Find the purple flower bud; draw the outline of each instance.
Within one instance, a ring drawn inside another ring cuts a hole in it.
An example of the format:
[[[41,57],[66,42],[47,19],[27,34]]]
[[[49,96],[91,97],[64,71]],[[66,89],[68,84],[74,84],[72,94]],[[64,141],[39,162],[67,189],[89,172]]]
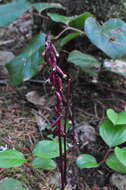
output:
[[[57,66],[56,63],[56,59],[55,55],[51,52],[50,53],[50,58],[52,63],[51,67],[52,66],[53,71],[55,71]]]
[[[62,79],[58,76],[56,79],[58,87],[57,85],[57,88],[60,90],[62,90],[63,86],[62,83]]]
[[[56,56],[59,57],[59,55],[54,45],[52,43],[52,49]]]
[[[56,68],[56,71],[60,73],[64,79],[65,77],[66,79],[67,75],[63,73],[63,72],[58,65]]]
[[[63,117],[60,115],[56,120],[50,127],[52,128],[56,126],[61,119]]]
[[[56,92],[57,100],[57,105],[60,105],[62,102],[62,98],[60,93],[56,91],[55,94]]]
[[[53,87],[55,88],[56,84],[56,82],[55,73],[53,72],[51,72],[49,78],[50,78],[50,82],[51,82]]]

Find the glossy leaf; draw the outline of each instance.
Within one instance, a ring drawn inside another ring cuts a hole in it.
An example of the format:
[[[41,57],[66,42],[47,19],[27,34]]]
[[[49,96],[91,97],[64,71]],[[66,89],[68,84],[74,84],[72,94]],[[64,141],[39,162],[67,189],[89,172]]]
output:
[[[85,32],[88,37],[92,43],[100,49],[109,56],[113,58],[115,58],[122,57],[126,55],[126,35],[126,23],[121,20],[122,19],[111,18],[102,25],[101,25],[92,17],[90,17],[86,19],[85,24]]]
[[[78,37],[79,35],[80,37],[80,32],[73,32],[69,34],[57,41],[59,42],[57,44],[59,45],[57,45],[59,49],[60,46],[60,48],[67,44],[68,43],[72,40]]]
[[[79,15],[73,16],[69,22],[69,25],[76,28],[81,29],[83,29],[83,25],[86,19],[89,17],[93,16],[91,13],[87,12],[84,13]]]
[[[115,154],[118,160],[126,167],[126,146],[125,148],[121,148],[117,147],[115,149]]]
[[[23,186],[21,182],[15,179],[11,178],[7,178],[3,179],[0,183],[0,190],[24,190]]]
[[[99,165],[94,157],[88,154],[82,154],[77,158],[76,163],[79,168],[92,168],[100,166]]]
[[[45,10],[46,9],[54,8],[59,9],[64,9],[66,8],[61,5],[62,4],[56,3],[33,3],[32,6],[37,9],[37,11],[41,12]]]
[[[107,116],[110,121],[115,125],[116,125],[118,119],[118,115],[114,110],[110,109],[108,109],[107,112]]]
[[[55,162],[51,159],[43,158],[35,158],[32,163],[32,165],[36,168],[41,168],[45,170],[52,170],[56,168],[57,166]]]
[[[14,0],[13,2],[5,4],[6,5],[0,5],[0,18],[3,18],[1,19],[0,20],[0,27],[9,25],[11,23],[19,17],[25,12],[31,8],[33,7],[37,9],[38,11],[42,11],[46,9],[53,8],[57,8],[64,9],[64,7],[57,3],[31,3],[27,0]]]
[[[92,76],[96,76],[98,71],[98,68],[100,68],[100,64],[97,59],[96,59],[92,56],[85,54],[77,50],[72,51],[69,55],[68,60],[68,62],[74,63],[77,67],[78,65],[82,70],[86,72]]]
[[[126,167],[119,161],[114,153],[113,153],[111,154],[110,154],[106,161],[107,166],[112,169],[121,173],[122,173],[126,174]]]
[[[43,158],[54,158],[59,156],[59,145],[58,141],[44,140],[43,141],[39,141],[35,147],[33,151],[33,155]]]
[[[17,56],[12,60],[6,64],[6,66],[10,75],[10,79],[13,85],[20,85],[22,82],[27,80],[31,78],[37,74],[41,69],[41,64],[44,62],[42,56],[41,56],[43,49],[44,51],[45,39],[45,34],[42,33],[33,38],[27,47],[19,56]]]
[[[113,110],[112,109],[108,109],[107,112],[108,119],[115,125],[125,125],[126,123],[126,112],[123,112],[117,113]]]
[[[121,125],[126,124],[126,112],[120,112],[119,114],[118,112],[118,116],[117,125]]]
[[[12,2],[4,5],[0,5],[0,18],[3,18],[1,19],[0,20],[0,27],[5,26],[11,23],[16,19],[19,17],[32,6],[30,4],[27,0],[15,0]]]
[[[0,152],[0,168],[8,168],[21,166],[22,164],[26,162],[26,161],[23,154],[21,152],[14,150],[5,150],[7,151]]]
[[[92,14],[88,12],[84,13],[83,14],[74,16],[68,17],[55,13],[47,13],[48,16],[55,22],[60,22],[62,23],[70,26],[73,27],[80,29],[84,28],[83,27],[83,25],[85,21],[87,18],[92,16]]]
[[[105,142],[108,146],[113,147],[123,143],[126,142],[126,124],[125,126],[123,125],[118,125],[114,126],[109,120],[104,120],[100,125],[100,135]]]
[[[48,16],[55,22],[60,22],[65,24],[68,25],[68,24],[71,19],[71,17],[67,17],[56,13],[47,13]]]

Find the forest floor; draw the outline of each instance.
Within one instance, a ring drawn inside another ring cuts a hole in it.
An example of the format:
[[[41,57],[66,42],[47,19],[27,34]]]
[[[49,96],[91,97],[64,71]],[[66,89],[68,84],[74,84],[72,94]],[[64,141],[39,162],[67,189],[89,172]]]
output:
[[[60,177],[58,168],[53,171],[44,171],[41,169],[36,169],[31,166],[30,162],[32,161],[32,151],[38,141],[46,139],[52,138],[50,129],[45,127],[46,125],[50,126],[53,121],[53,107],[55,103],[53,92],[47,84],[39,82],[41,80],[47,80],[46,75],[39,76],[33,80],[26,82],[20,87],[15,88],[8,83],[10,82],[2,82],[0,79],[0,147],[14,148],[22,152],[27,159],[29,164],[24,165],[18,168],[4,169],[0,169],[0,181],[6,177],[12,177],[20,180],[27,186],[29,190],[55,190],[59,186],[60,188]],[[87,153],[85,154],[91,154],[96,157],[98,162],[104,161],[106,152],[108,148],[99,135],[99,124],[101,120],[105,118],[105,110],[112,107],[116,112],[123,111],[126,104],[126,84],[124,78],[119,77],[118,75],[103,71],[100,75],[98,80],[94,81],[89,77],[81,73],[77,74],[75,70],[70,68],[72,83],[72,100],[75,124],[75,129],[79,143],[71,148],[68,153],[67,166],[67,181],[68,185],[65,190],[117,190],[116,186],[113,186],[112,175],[116,173],[110,169],[103,163],[100,167],[91,169],[78,169],[74,161],[79,154]],[[29,33],[24,30],[24,34],[20,33],[18,34],[13,32],[19,30],[12,28],[11,35],[9,34],[5,40],[2,36],[1,38],[7,42],[10,37],[14,39],[15,46],[10,44],[6,45],[0,49],[10,51],[17,55],[25,45],[23,36],[28,33],[26,41],[31,38],[32,33],[31,30],[32,24],[31,19],[31,15],[27,14],[22,20],[17,22],[16,28],[21,28],[28,29]],[[71,130],[66,138],[69,144],[73,145],[73,136]],[[24,25],[23,20],[27,21],[28,18],[28,22]],[[124,189],[118,188],[118,190],[126,190]],[[68,72],[66,68],[65,73]],[[4,34],[6,29],[2,33]],[[22,39],[21,43],[19,39]],[[121,181],[119,178],[119,184]]]
[[[80,154],[84,153],[91,154],[96,157],[97,161],[99,162],[103,160],[107,149],[107,147],[98,134],[98,127],[99,123],[105,116],[105,110],[108,108],[112,108],[116,111],[122,111],[126,104],[126,92],[124,80],[120,79],[117,76],[110,73],[102,73],[102,77],[95,84],[90,80],[83,77],[79,77],[76,83],[73,83],[73,100],[76,132],[78,136],[79,144],[74,147],[68,152],[67,171],[67,180],[69,185],[68,189],[85,190],[116,190],[116,187],[112,186],[110,178],[114,172],[103,164],[99,168],[89,169],[78,169],[75,163],[75,158]],[[49,94],[48,85],[42,85],[36,81],[27,83],[18,88],[14,88],[8,83],[0,85],[0,146],[7,146],[7,148],[14,148],[24,153],[29,163],[32,159],[32,151],[36,143],[40,140],[45,139],[49,139],[50,130],[46,129],[41,129],[45,124],[50,125],[51,123],[54,101],[53,93]],[[46,172],[40,169],[36,169],[27,164],[19,168],[5,169],[0,169],[0,179],[7,177],[13,177],[19,179],[25,183],[30,190],[38,190],[47,189],[54,190],[60,183],[60,181],[58,169],[50,172]],[[68,136],[68,141],[71,145],[73,143],[71,131]],[[39,97],[40,102],[37,102],[38,100],[34,94],[34,91],[39,94],[40,98]],[[33,92],[31,96],[25,96],[29,92]]]

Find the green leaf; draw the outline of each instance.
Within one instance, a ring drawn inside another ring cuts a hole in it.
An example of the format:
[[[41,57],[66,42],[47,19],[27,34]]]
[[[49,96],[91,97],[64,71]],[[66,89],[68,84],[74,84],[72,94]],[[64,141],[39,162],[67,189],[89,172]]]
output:
[[[124,148],[122,148],[116,147],[114,151],[115,151],[115,154],[118,160],[126,167],[126,147]]]
[[[25,12],[31,8],[34,7],[39,11],[42,11],[46,9],[53,8],[58,8],[63,9],[65,8],[61,5],[57,3],[33,3],[33,4],[31,3],[27,0],[15,0],[12,2],[4,5],[0,5],[0,18],[3,18],[1,19],[0,20],[0,27],[9,25],[11,23],[19,17]]]
[[[60,41],[59,46],[62,47],[72,40],[78,37],[79,35],[80,37],[80,32],[73,32],[69,34],[64,37],[60,40],[58,41]]]
[[[39,141],[35,147],[33,151],[33,155],[43,158],[54,158],[59,156],[59,145],[58,141],[44,140],[43,141]]]
[[[71,17],[71,20],[69,21],[69,25],[76,28],[81,29],[83,28],[83,25],[87,18],[93,16],[91,13],[87,12],[84,13],[80,15],[78,15]]]
[[[126,23],[121,20],[122,19],[111,18],[102,25],[98,24],[95,19],[91,17],[90,17],[86,19],[85,24],[85,32],[88,37],[92,43],[100,49],[109,56],[113,58],[115,58],[122,57],[126,55],[126,35]]]
[[[23,154],[21,152],[14,150],[5,150],[7,151],[0,152],[0,168],[8,168],[21,166],[22,164],[26,162],[26,161]]]
[[[57,166],[55,162],[51,159],[43,158],[35,158],[32,163],[32,165],[36,168],[41,168],[45,170],[52,170],[56,168]]]
[[[11,23],[19,17],[32,6],[30,4],[27,0],[15,0],[12,2],[4,5],[0,5],[0,27],[5,26]]]
[[[88,154],[82,154],[77,158],[76,163],[79,168],[92,168],[100,166],[99,165],[94,157]]]
[[[126,112],[123,112],[117,113],[113,110],[112,109],[108,109],[107,112],[108,119],[115,125],[122,125],[126,124]]]
[[[55,13],[47,13],[48,16],[55,22],[60,22],[62,23],[70,26],[73,27],[80,29],[84,28],[83,27],[83,25],[85,21],[88,17],[92,16],[92,14],[88,12],[84,13],[83,14],[74,16],[68,17]]]
[[[120,112],[119,114],[118,112],[118,116],[117,125],[121,125],[126,124],[126,112]]]
[[[124,173],[125,175],[126,171],[126,167],[119,161],[114,153],[110,154],[106,161],[107,166],[112,169],[121,173]]]
[[[56,8],[60,9],[64,9],[66,8],[61,5],[62,4],[54,3],[33,3],[32,6],[37,9],[37,11],[41,12],[45,10],[46,9],[55,8],[58,9]]]
[[[23,190],[24,189],[22,183],[19,181],[15,179],[11,178],[6,178],[0,182],[0,190]]]
[[[68,25],[68,24],[71,19],[71,17],[68,17],[54,13],[47,13],[48,16],[55,22],[60,22],[65,24]]]
[[[118,118],[118,114],[112,109],[108,109],[107,112],[107,116],[110,121],[115,125],[116,125]]]
[[[73,63],[78,66],[84,71],[88,73],[89,75],[93,76],[97,76],[98,68],[100,68],[100,64],[97,59],[96,59],[92,56],[82,53],[79,51],[75,50],[73,51],[69,54],[68,61],[69,62]]]
[[[42,33],[33,38],[27,47],[19,56],[17,56],[12,60],[6,64],[6,66],[10,75],[10,79],[13,85],[20,85],[22,82],[27,80],[31,78],[37,74],[41,69],[41,64],[44,62],[42,56],[41,56],[43,49],[44,51],[45,39],[45,34]]]
[[[108,146],[113,147],[123,143],[126,141],[126,126],[122,125],[118,125],[114,126],[109,120],[104,120],[100,125],[100,135],[105,142]]]

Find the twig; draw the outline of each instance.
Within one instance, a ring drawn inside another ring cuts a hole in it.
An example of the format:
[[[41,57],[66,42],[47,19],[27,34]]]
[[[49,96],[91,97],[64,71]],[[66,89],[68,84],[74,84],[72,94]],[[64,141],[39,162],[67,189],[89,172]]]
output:
[[[103,160],[99,163],[100,165],[104,163],[106,160],[110,152],[114,150],[111,148],[109,148],[104,156]]]
[[[60,32],[57,36],[52,39],[56,40],[59,39],[62,35],[64,33],[69,30],[72,30],[80,33],[80,35],[83,35],[86,34],[82,31],[78,29],[73,27],[67,26],[65,29]]]

